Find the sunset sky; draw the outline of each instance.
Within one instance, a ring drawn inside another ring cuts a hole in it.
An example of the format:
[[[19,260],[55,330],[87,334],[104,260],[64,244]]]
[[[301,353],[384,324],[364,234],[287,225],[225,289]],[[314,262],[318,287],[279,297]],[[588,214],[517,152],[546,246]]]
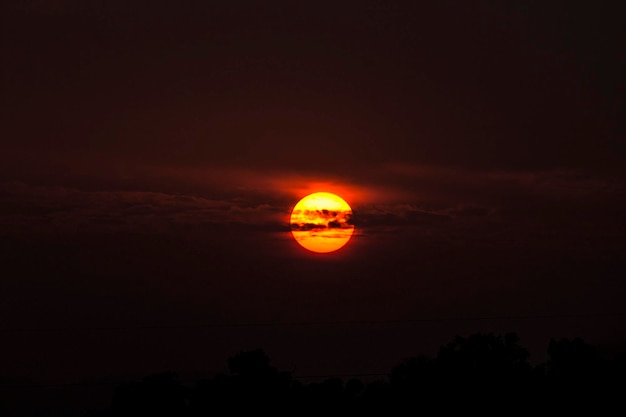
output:
[[[625,6],[612,2],[528,1],[524,2],[266,1],[262,2],[31,0],[4,2],[0,9],[1,32],[0,195],[0,327],[1,336],[0,379],[61,383],[169,370],[222,371],[227,357],[244,349],[264,348],[274,363],[299,375],[384,373],[406,356],[432,352],[455,336],[480,331],[517,332],[535,360],[543,360],[549,337],[578,337],[602,346],[626,346],[626,222],[626,43]],[[300,198],[317,190],[338,194],[352,206],[355,231],[349,243],[337,252],[316,255],[301,248],[290,233],[289,213]]]

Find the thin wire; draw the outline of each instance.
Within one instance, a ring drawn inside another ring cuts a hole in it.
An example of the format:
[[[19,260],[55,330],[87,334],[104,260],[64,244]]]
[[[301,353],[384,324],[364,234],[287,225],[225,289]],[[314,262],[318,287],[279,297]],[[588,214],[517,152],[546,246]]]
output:
[[[418,323],[452,321],[478,321],[501,320],[524,320],[607,317],[616,316],[625,316],[626,313],[592,313],[588,314],[555,314],[516,316],[494,316],[439,318],[384,320],[325,321],[287,322],[248,323],[230,324],[221,323],[211,324],[189,325],[126,326],[92,327],[29,328],[0,328],[0,332],[61,332],[147,330],[164,330],[187,329],[218,328],[304,326],[367,325],[413,324]],[[135,382],[131,380],[123,381],[109,381],[74,383],[52,384],[0,384],[0,388],[82,388],[91,386],[118,385]],[[298,375],[292,375],[292,379],[362,378],[367,377],[388,377],[390,373],[360,373],[356,374]]]
[[[137,330],[165,330],[188,329],[217,328],[269,327],[294,327],[317,326],[343,326],[406,324],[453,321],[479,321],[557,319],[576,318],[590,318],[626,316],[626,312],[622,313],[600,313],[578,314],[554,314],[515,316],[487,316],[465,317],[445,317],[414,319],[376,320],[319,321],[285,322],[232,323],[221,323],[186,325],[155,325],[133,326],[64,327],[42,328],[29,327],[9,328],[0,328],[0,332],[70,332],[93,331],[114,331]]]
[[[122,380],[118,381],[108,381],[68,383],[44,384],[46,383],[28,383],[0,384],[0,389],[5,388],[41,388],[45,389],[56,388],[77,388],[92,387],[107,385],[115,386],[140,382],[142,380]],[[359,373],[355,374],[331,374],[325,375],[321,374],[317,375],[291,375],[292,379],[298,380],[301,379],[319,379],[342,378],[384,377],[389,377],[390,373]],[[182,383],[195,383],[202,380],[202,377],[198,380],[178,380]]]

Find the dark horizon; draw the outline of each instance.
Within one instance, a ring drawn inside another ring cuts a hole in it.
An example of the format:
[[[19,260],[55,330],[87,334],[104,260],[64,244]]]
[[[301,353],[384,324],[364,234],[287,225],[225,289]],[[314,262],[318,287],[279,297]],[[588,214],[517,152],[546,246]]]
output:
[[[214,372],[182,372],[169,369],[140,376],[111,377],[66,384],[37,384],[23,380],[2,384],[2,413],[14,416],[47,415],[124,416],[149,414],[162,416],[201,415],[217,410],[288,412],[319,412],[330,407],[335,411],[360,412],[376,410],[402,414],[411,409],[426,411],[478,411],[489,414],[501,413],[503,408],[529,412],[539,407],[544,410],[622,410],[621,393],[625,387],[622,376],[626,368],[626,350],[608,352],[600,350],[579,338],[552,338],[546,347],[547,358],[545,362],[533,363],[529,360],[531,355],[515,332],[500,334],[479,332],[450,339],[431,354],[419,352],[395,362],[387,372],[382,373],[297,375],[296,369],[280,369],[262,348],[238,351],[228,357],[222,370]],[[444,399],[456,398],[452,403]]]

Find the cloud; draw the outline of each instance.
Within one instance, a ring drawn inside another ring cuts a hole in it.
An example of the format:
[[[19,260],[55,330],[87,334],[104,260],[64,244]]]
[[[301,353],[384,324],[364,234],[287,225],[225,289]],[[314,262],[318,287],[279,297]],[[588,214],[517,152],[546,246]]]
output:
[[[298,200],[304,196],[317,191],[327,191],[342,196],[352,207],[357,220],[364,223],[363,217],[374,213],[378,209],[401,219],[412,217],[441,216],[455,219],[502,214],[512,207],[523,205],[540,205],[553,201],[598,201],[624,194],[624,185],[620,180],[590,174],[577,170],[560,169],[548,171],[487,171],[460,169],[453,167],[411,164],[387,164],[364,171],[356,171],[350,176],[334,176],[323,172],[302,174],[292,171],[255,171],[246,169],[217,167],[207,168],[161,168],[162,175],[176,177],[182,182],[195,184],[200,190],[204,189],[211,193],[252,201],[262,201],[289,212]]]
[[[354,218],[355,227],[368,229],[377,228],[383,228],[395,230],[397,228],[404,228],[416,226],[429,226],[450,222],[453,217],[448,209],[434,210],[427,210],[411,204],[398,204],[394,205],[375,205],[369,206],[358,212]]]
[[[352,177],[333,177],[329,175],[288,171],[257,171],[232,167],[156,167],[126,174],[142,180],[133,182],[134,191],[102,191],[67,187],[35,186],[17,182],[0,184],[0,221],[4,230],[111,230],[123,228],[131,230],[165,230],[185,228],[196,231],[201,227],[245,227],[249,230],[289,232],[291,210],[300,198],[315,191],[329,191],[344,197],[353,208],[353,216],[339,217],[330,212],[314,213],[325,220],[323,226],[313,219],[306,219],[294,227],[309,228],[355,226],[358,237],[389,232],[450,236],[472,229],[472,233],[500,233],[518,237],[529,233],[565,236],[613,236],[625,227],[619,218],[626,208],[626,201],[623,184],[617,179],[592,175],[576,170],[559,170],[530,172],[476,171],[436,166],[392,164],[374,168],[369,172],[355,172]],[[128,182],[120,181],[126,190],[131,187]]]
[[[184,225],[215,224],[247,224],[257,226],[277,225],[284,222],[284,217],[280,210],[268,204],[247,205],[233,200],[215,200],[196,196],[142,191],[83,191],[76,189],[61,187],[35,186],[17,182],[0,183],[0,222],[6,230],[20,231],[53,230],[76,231],[125,229],[126,230],[161,230]]]
[[[557,197],[580,197],[603,194],[623,193],[625,189],[623,180],[615,178],[593,174],[577,169],[567,169],[563,168],[548,170],[531,171],[473,170],[454,167],[407,164],[387,164],[381,169],[387,174],[381,174],[383,178],[394,178],[399,183],[421,185],[426,187],[430,184],[436,184],[443,189],[456,189],[461,188],[475,192],[482,189],[488,191],[501,190],[506,187],[515,191],[523,191]]]
[[[313,223],[292,223],[291,225],[291,229],[297,231],[317,231],[326,230],[327,226],[323,224]]]

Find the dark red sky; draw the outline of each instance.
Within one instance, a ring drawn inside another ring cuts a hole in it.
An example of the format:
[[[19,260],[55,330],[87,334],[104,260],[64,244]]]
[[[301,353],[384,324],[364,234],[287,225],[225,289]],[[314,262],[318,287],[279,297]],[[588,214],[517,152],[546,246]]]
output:
[[[579,336],[595,344],[622,343],[626,338],[625,316],[625,104],[626,42],[623,5],[559,1],[495,2],[224,2],[62,1],[11,1],[1,6],[0,221],[0,322],[2,334],[1,377],[56,381],[129,374],[139,375],[164,369],[218,371],[239,350],[263,347],[278,365],[305,374],[386,372],[402,358],[434,349],[458,334],[480,331],[516,331],[537,360],[544,359],[548,337]],[[357,233],[348,247],[324,257],[304,252],[289,235],[289,209],[308,191],[336,191],[353,206]]]

